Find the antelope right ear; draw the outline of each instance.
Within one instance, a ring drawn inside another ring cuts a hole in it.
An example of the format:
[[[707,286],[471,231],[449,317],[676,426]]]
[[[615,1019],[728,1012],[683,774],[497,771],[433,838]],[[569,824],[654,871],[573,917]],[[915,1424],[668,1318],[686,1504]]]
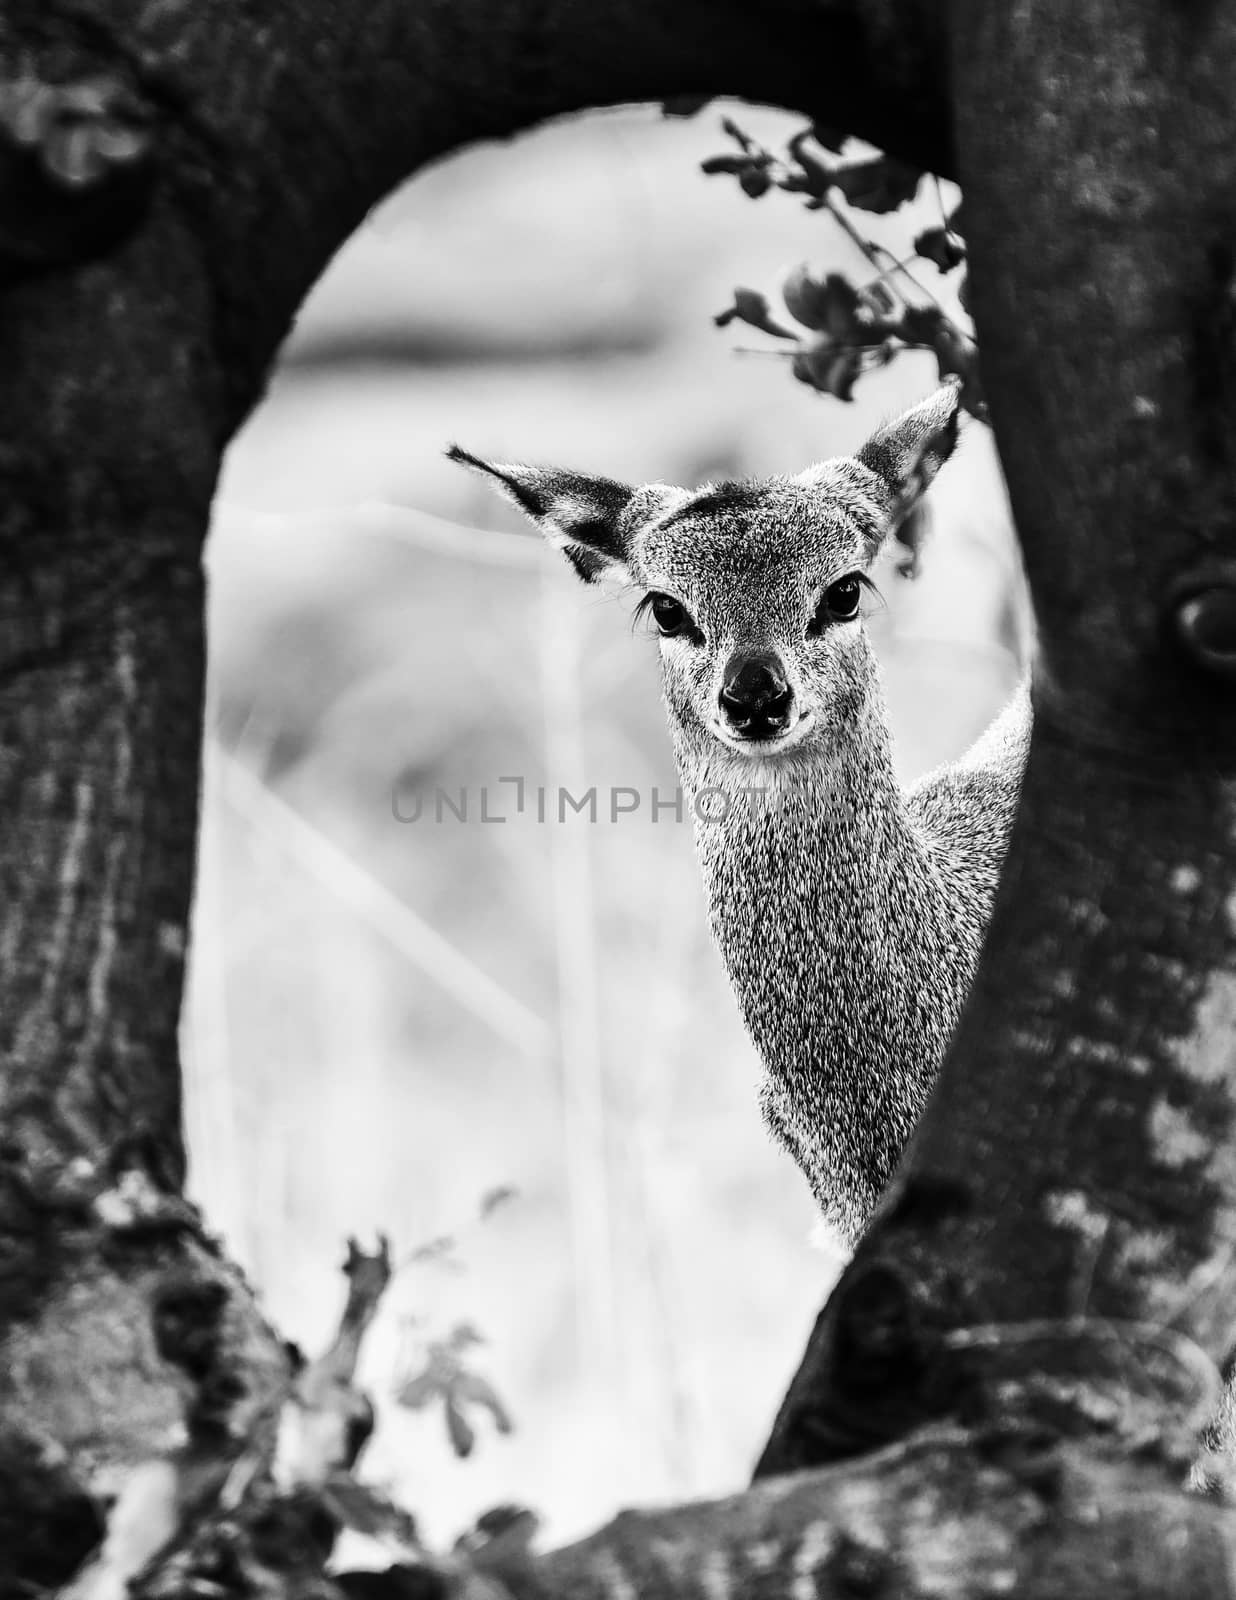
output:
[[[510,463],[490,463],[451,444],[446,453],[449,458],[495,480],[502,491],[519,506],[564,553],[580,578],[591,583],[607,578],[626,583],[632,582],[627,558],[625,513],[638,491],[605,477],[589,477],[565,470]]]
[[[931,396],[890,423],[877,430],[857,454],[857,461],[876,476],[886,492],[894,526],[910,511],[956,448],[959,427],[960,383],[952,379]]]

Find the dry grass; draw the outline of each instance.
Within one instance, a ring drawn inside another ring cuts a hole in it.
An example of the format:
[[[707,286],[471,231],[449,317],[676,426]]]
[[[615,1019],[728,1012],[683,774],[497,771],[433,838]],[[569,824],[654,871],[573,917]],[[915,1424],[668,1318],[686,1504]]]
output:
[[[758,1125],[754,1062],[707,935],[687,824],[482,821],[398,822],[390,798],[400,780],[473,791],[508,774],[569,787],[674,785],[650,642],[631,638],[624,611],[576,585],[536,544],[484,530],[504,520],[438,453],[447,439],[649,478],[790,468],[851,445],[931,374],[915,367],[852,413],[794,387],[777,362],[734,361],[706,318],[730,287],[825,241],[818,220],[746,209],[690,171],[713,137],[693,124],[659,130],[631,120],[546,134],[408,195],[341,261],[300,334],[307,356],[346,346],[350,316],[369,329],[420,317],[448,347],[451,329],[470,360],[427,368],[290,366],[232,454],[212,548],[212,727],[186,1040],[194,1184],[289,1333],[316,1347],[335,1317],[343,1236],[385,1227],[399,1252],[464,1222],[462,1275],[423,1265],[401,1274],[369,1351],[369,1382],[388,1393],[406,1344],[467,1316],[491,1339],[479,1358],[517,1414],[518,1432],[455,1463],[434,1420],[388,1413],[369,1462],[441,1537],[491,1502],[519,1497],[548,1512],[554,1535],[578,1531],[624,1503],[721,1490],[742,1480],[837,1262],[807,1243],[813,1214],[805,1185]],[[999,481],[978,439],[941,483],[939,528],[917,586],[891,579],[888,611],[875,622],[907,774],[959,749],[985,722],[1015,677],[1015,585]],[[556,352],[537,364],[474,362],[521,314]],[[518,1185],[521,1198],[483,1226],[470,1222],[482,1191],[501,1181]],[[626,317],[641,348],[594,349]],[[597,220],[607,171],[622,215]],[[465,535],[400,503],[477,527]],[[493,221],[482,247],[469,232],[479,215]],[[566,355],[571,320],[588,360]]]

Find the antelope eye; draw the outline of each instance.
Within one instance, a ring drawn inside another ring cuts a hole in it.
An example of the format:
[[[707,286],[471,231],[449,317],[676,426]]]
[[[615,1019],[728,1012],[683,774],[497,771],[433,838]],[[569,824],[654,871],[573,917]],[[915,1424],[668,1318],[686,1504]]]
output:
[[[680,602],[665,594],[654,593],[649,596],[649,608],[653,618],[662,636],[671,637],[694,631],[692,620],[686,609]]]
[[[857,615],[862,596],[863,582],[858,574],[848,574],[828,586],[824,592],[808,631],[818,634],[829,621],[850,621]]]
[[[847,575],[830,586],[825,592],[825,601],[831,613],[840,620],[850,619],[857,613],[862,593],[860,580],[854,575]]]

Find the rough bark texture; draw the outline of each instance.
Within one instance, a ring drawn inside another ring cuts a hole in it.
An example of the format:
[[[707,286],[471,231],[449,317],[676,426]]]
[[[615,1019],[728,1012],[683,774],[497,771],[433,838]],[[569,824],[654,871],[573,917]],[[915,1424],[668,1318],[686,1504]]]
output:
[[[2,944],[6,1072],[0,1102],[6,1127],[24,1142],[20,1107],[37,1102],[29,1139],[64,1155],[142,1135],[172,1185],[181,1172],[174,1036],[190,875],[201,695],[200,546],[221,451],[254,400],[300,300],[336,247],[391,185],[426,160],[469,139],[499,135],[580,106],[716,89],[837,109],[875,137],[949,161],[936,35],[907,0],[895,52],[880,49],[897,7],[846,5],[783,4],[752,18],[742,7],[560,4],[390,3],[368,7],[363,28],[346,3],[35,3],[0,18],[0,64],[10,88],[28,74],[52,83],[114,72],[143,96],[156,119],[153,209],[121,248],[74,271],[27,271],[5,285],[0,323],[6,362],[2,610],[4,805]],[[4,231],[20,241],[29,195],[11,185]]]
[[[1056,1600],[1067,1594],[1094,1600],[1160,1600],[1167,1595],[1206,1600],[1232,1594],[1236,1575],[1224,1508],[1181,1495],[1163,1475],[1134,1461],[1099,1462],[1071,1446],[1048,1452],[1012,1448],[959,1435],[951,1439],[926,1437],[844,1468],[767,1479],[743,1497],[661,1513],[626,1513],[595,1537],[547,1557],[527,1574],[500,1574],[518,1600],[628,1600],[635,1595],[674,1595],[693,1600],[769,1600],[784,1595],[840,1600],[887,1596],[910,1600],[944,1595],[969,1600],[1015,1595],[1020,1600]]]
[[[213,1484],[263,1439],[290,1379],[282,1346],[177,1195],[184,1169],[176,1040],[195,836],[203,656],[201,546],[222,448],[254,401],[302,296],[336,247],[393,183],[441,151],[583,106],[709,90],[832,108],[875,139],[950,163],[938,31],[930,5],[786,2],[755,13],[741,5],[385,0],[358,13],[349,0],[165,0],[18,0],[0,16],[0,342],[6,378],[0,409],[0,1019],[0,1593],[64,1580],[98,1537],[99,1511],[85,1491],[116,1487],[132,1464],[180,1448],[179,1472]]]
[[[448,148],[586,105],[724,91],[811,110],[929,168],[961,169],[986,380],[1043,630],[1036,736],[1010,869],[978,989],[906,1173],[824,1316],[764,1460],[769,1471],[851,1455],[936,1417],[963,1417],[976,1431],[711,1507],[619,1522],[596,1542],[499,1579],[531,1593],[1085,1593],[1236,1593],[1227,1520],[1174,1488],[1210,1377],[1233,1337],[1236,1182],[1226,1050],[1236,1006],[1231,694],[1232,326],[1235,5],[1116,0],[778,0],[774,3],[532,0],[333,0],[25,0],[0,17],[0,773],[0,1594],[39,1593],[64,1581],[100,1536],[90,1492],[154,1457],[173,1463],[171,1559],[146,1575],[143,1594],[183,1593],[207,1571],[218,1593],[326,1593],[314,1576],[321,1515],[270,1486],[275,1414],[291,1393],[286,1353],[178,1194],[183,1168],[175,1042],[195,830],[202,654],[200,547],[221,450],[253,401],[301,296],[349,230],[397,179]],[[113,83],[84,153],[57,101],[103,74]],[[1045,1440],[1053,1468],[1026,1466],[1028,1442]]]
[[[835,1457],[955,1408],[965,1383],[940,1352],[948,1329],[1036,1317],[1136,1318],[1188,1333],[1217,1364],[1226,1362],[1236,1331],[1236,1174],[1232,1060],[1236,997],[1235,700],[1220,650],[1188,651],[1180,631],[1180,595],[1196,587],[1222,612],[1234,502],[1231,274],[1236,157],[1231,137],[1236,21],[1232,8],[1111,3],[956,6],[954,83],[984,369],[1041,629],[1034,740],[1017,829],[981,972],[947,1066],[904,1170],[821,1322],[761,1464],[766,1473]],[[880,1390],[855,1424],[841,1414],[839,1397]]]

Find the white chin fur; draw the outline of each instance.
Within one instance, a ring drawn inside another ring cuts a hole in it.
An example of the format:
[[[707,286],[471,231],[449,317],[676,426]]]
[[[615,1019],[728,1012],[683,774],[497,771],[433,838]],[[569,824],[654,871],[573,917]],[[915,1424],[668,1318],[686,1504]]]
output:
[[[813,715],[808,712],[802,714],[793,727],[776,740],[745,740],[732,734],[719,725],[714,725],[709,731],[728,750],[755,762],[761,761],[778,756],[799,744],[815,720]]]

